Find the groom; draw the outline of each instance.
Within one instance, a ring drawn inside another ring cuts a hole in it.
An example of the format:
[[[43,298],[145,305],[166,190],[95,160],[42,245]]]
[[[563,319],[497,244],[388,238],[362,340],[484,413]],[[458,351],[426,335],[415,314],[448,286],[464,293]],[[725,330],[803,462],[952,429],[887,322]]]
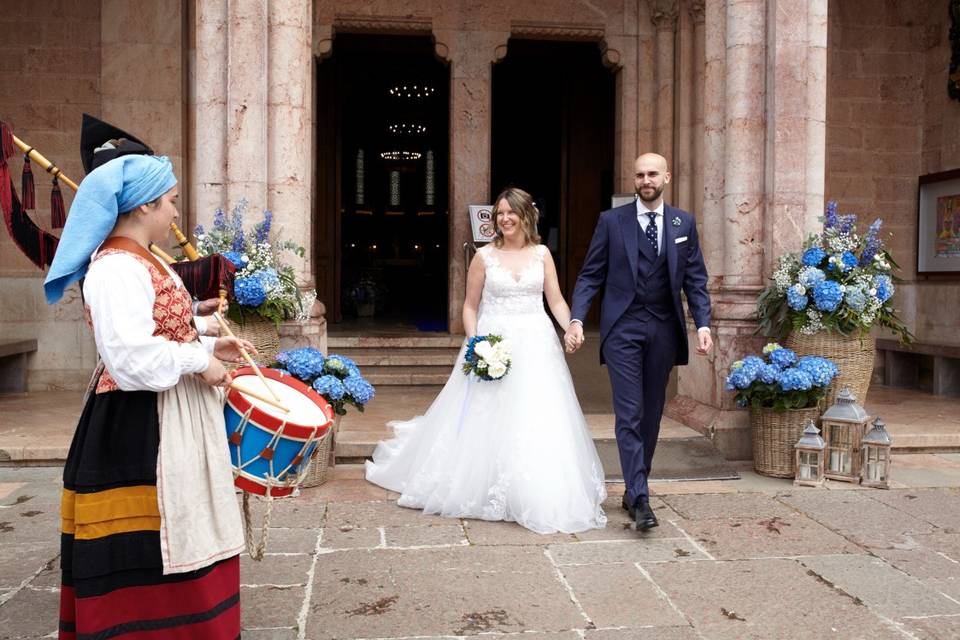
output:
[[[616,422],[615,431],[626,490],[622,503],[641,532],[659,524],[649,504],[648,477],[658,436],[669,375],[674,365],[688,364],[688,347],[685,316],[680,294],[683,290],[697,329],[697,352],[705,356],[711,349],[710,300],[706,289],[707,273],[699,245],[695,218],[691,213],[663,204],[662,191],[671,178],[664,156],[648,152],[636,159],[634,181],[637,201],[601,213],[585,261],[576,282],[571,309],[571,320],[565,336],[566,349],[571,352],[583,345],[583,323],[595,295],[602,289],[600,363],[606,363],[611,381]]]

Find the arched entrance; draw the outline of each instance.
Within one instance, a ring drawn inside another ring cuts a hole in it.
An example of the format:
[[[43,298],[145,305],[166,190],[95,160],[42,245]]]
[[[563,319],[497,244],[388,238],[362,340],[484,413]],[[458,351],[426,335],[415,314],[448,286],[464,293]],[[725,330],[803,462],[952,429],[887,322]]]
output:
[[[447,330],[448,158],[449,70],[435,57],[430,37],[344,34],[335,38],[332,55],[318,64],[317,146],[318,170],[318,296],[329,305],[328,320],[366,328],[398,327],[431,331]]]
[[[596,43],[510,39],[506,57],[493,69],[491,198],[508,185],[522,187],[533,195],[541,213],[540,230],[542,242],[549,247],[557,264],[561,288],[569,299],[588,247],[599,212],[610,207],[614,184],[615,75],[603,65],[601,53]]]

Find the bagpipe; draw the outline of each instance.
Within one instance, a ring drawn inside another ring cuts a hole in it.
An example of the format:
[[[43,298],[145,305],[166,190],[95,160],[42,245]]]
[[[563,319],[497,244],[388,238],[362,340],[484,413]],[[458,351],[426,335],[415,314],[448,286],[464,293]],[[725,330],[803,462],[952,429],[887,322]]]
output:
[[[52,176],[51,203],[51,228],[63,228],[67,216],[60,187],[60,182],[77,191],[78,185],[35,149],[17,137],[6,123],[0,121],[0,205],[8,233],[22,253],[39,268],[43,269],[51,264],[60,239],[36,224],[26,211],[36,209],[35,179],[31,161]],[[180,277],[191,296],[200,300],[218,297],[222,300],[233,299],[236,266],[220,254],[201,257],[174,222],[170,226],[185,259],[177,260],[152,243],[149,250],[169,264]],[[25,155],[21,181],[21,197],[16,193],[9,161],[17,154],[17,148]],[[87,157],[83,162],[87,167]]]

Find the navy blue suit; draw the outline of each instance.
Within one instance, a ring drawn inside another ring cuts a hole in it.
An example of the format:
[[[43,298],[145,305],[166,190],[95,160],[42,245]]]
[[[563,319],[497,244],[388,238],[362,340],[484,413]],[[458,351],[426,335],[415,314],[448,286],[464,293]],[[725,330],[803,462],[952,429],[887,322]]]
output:
[[[584,319],[596,294],[602,290],[600,327],[601,335],[600,358],[607,366],[611,381],[616,422],[616,435],[628,500],[632,503],[649,496],[647,481],[657,440],[669,375],[674,365],[687,365],[689,354],[685,316],[680,294],[684,292],[697,328],[710,325],[710,300],[707,291],[707,272],[700,248],[694,215],[665,204],[662,222],[662,240],[658,254],[644,236],[637,215],[636,202],[601,213],[583,266],[576,282],[571,309],[571,318]]]

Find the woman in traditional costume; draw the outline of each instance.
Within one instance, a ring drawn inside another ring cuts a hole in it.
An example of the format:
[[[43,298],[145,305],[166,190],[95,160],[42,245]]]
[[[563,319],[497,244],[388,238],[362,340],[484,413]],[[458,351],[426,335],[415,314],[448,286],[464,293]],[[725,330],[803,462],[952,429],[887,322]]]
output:
[[[231,337],[199,338],[191,320],[191,299],[177,275],[148,251],[149,242],[164,242],[171,223],[178,217],[176,180],[169,159],[148,155],[128,155],[108,161],[88,174],[77,192],[44,287],[48,303],[57,303],[66,287],[86,276],[82,286],[85,310],[102,361],[91,383],[67,459],[63,475],[60,638],[236,638],[240,635],[239,554],[244,548],[242,520],[234,491],[223,416],[223,387],[231,379],[220,360],[240,361],[242,347],[255,353],[251,343]]]

